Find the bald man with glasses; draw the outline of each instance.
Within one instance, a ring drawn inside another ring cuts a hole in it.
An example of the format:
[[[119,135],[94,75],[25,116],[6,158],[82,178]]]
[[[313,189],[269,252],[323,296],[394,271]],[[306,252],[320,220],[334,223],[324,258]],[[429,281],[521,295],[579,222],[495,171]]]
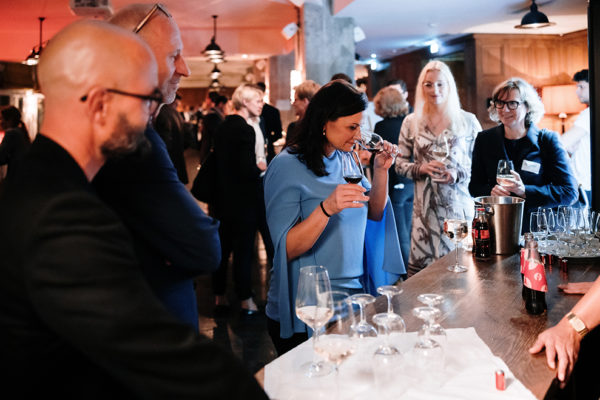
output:
[[[170,312],[181,321],[198,330],[198,312],[193,279],[200,274],[213,272],[219,267],[221,253],[217,221],[205,215],[178,177],[164,142],[150,122],[144,134],[151,144],[151,151],[144,155],[137,154],[109,162],[101,170],[93,183],[102,199],[114,209],[125,222],[133,237],[136,251],[147,279],[155,294]],[[166,7],[160,4],[132,4],[120,9],[109,22],[134,33],[150,46],[158,65],[158,85],[162,103],[169,104],[174,101],[181,77],[189,76],[189,70],[182,56],[183,45],[178,27]],[[152,115],[156,118],[160,104]]]
[[[144,129],[159,100],[156,62],[148,46],[132,33],[104,22],[84,20],[70,25],[50,40],[40,59],[38,73],[41,90],[45,97],[45,114],[41,130],[0,200],[0,335],[0,392],[5,399],[228,399],[267,398],[257,383],[236,358],[170,315],[152,292],[140,270],[130,235],[120,218],[96,196],[90,182],[108,159],[125,156],[147,145]]]

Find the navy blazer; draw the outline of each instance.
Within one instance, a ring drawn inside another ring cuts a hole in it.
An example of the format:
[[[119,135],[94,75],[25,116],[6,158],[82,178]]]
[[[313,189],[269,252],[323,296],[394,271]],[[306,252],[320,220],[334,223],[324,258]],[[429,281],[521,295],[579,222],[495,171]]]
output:
[[[569,205],[576,201],[578,197],[577,183],[570,166],[567,155],[560,142],[556,133],[531,125],[527,131],[525,145],[518,148],[512,158],[515,170],[519,173],[525,186],[525,198],[524,231],[529,231],[529,213],[537,207],[555,207],[559,205]],[[477,135],[472,156],[472,167],[469,191],[473,197],[489,196],[492,189],[496,184],[496,172],[499,159],[509,159],[504,142],[504,127],[502,124],[481,132]],[[524,159],[540,164],[539,173],[525,172],[522,168]]]
[[[142,265],[143,271],[154,292],[172,314],[182,321],[198,328],[198,314],[193,279],[200,274],[212,272],[218,268],[221,257],[220,240],[218,234],[218,222],[205,214],[180,180],[169,156],[165,144],[150,124],[144,133],[152,146],[150,154],[142,159],[131,156],[107,162],[92,181],[100,197],[115,210],[132,234],[137,255]]]

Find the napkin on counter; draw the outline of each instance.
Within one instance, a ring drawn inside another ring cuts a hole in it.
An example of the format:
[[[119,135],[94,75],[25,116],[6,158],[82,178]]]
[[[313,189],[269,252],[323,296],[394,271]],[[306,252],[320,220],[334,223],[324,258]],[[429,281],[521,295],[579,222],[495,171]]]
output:
[[[494,355],[488,347],[479,337],[473,327],[462,329],[446,329],[447,341],[444,345],[444,367],[442,371],[429,370],[425,373],[417,368],[412,349],[417,339],[415,332],[396,335],[391,341],[403,354],[393,370],[387,369],[383,372],[385,376],[384,383],[376,385],[373,370],[373,354],[381,343],[382,338],[372,338],[360,339],[354,354],[341,364],[338,377],[334,372],[324,377],[308,378],[299,372],[301,365],[313,359],[312,342],[309,340],[265,366],[265,389],[270,398],[279,400],[322,399],[357,399],[449,399],[535,399],[534,395],[520,382],[514,376],[503,361]],[[498,391],[495,385],[495,371],[501,369],[505,372],[506,390]]]

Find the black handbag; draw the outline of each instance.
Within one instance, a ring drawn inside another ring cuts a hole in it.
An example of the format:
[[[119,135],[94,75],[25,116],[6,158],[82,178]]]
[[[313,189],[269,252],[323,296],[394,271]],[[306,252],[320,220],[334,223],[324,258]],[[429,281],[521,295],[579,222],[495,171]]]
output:
[[[198,200],[209,204],[213,204],[216,198],[217,170],[217,160],[214,152],[210,152],[207,158],[206,158],[194,180],[191,190],[192,195]]]

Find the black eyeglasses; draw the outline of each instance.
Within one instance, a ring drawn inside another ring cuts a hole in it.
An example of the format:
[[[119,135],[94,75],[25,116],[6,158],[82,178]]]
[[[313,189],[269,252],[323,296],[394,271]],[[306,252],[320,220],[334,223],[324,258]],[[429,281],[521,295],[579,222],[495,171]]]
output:
[[[169,18],[171,18],[171,14],[164,8],[164,6],[159,3],[156,3],[141,21],[133,30],[133,32],[137,34],[145,25],[156,11],[161,11]]]
[[[512,101],[494,100],[493,103],[495,108],[498,109],[503,109],[505,105],[507,106],[509,110],[514,110],[518,108],[520,104],[524,103],[522,102],[516,101]]]
[[[127,92],[115,89],[106,88],[105,91],[116,94],[126,96],[137,98],[147,103],[148,110],[150,115],[154,115],[158,108],[164,101],[163,97],[159,89],[157,87],[150,95],[144,95]],[[80,101],[83,102],[87,101],[88,93],[80,98]]]

